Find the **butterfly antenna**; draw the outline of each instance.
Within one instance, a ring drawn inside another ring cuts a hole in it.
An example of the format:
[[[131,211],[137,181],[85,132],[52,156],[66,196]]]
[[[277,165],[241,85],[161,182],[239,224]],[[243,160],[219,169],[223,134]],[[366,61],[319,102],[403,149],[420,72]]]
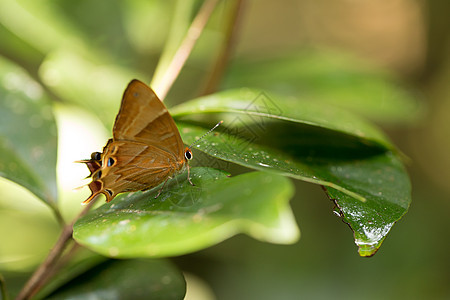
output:
[[[212,132],[214,130],[220,125],[223,123],[223,120],[222,120],[219,122],[212,128],[207,132],[204,134],[202,136],[189,146],[190,149],[201,140],[206,136]]]

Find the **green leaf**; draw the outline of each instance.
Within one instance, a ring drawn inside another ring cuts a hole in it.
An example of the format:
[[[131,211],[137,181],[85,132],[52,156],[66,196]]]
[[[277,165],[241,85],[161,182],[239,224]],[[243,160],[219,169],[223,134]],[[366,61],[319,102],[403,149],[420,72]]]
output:
[[[138,260],[110,260],[99,265],[69,282],[44,299],[182,299],[186,291],[186,284],[182,273],[173,266],[169,261],[161,259],[142,259]]]
[[[330,191],[335,191],[337,202],[355,233],[355,241],[360,248],[360,254],[364,256],[373,255],[389,231],[386,225],[395,223],[408,209],[411,198],[411,189],[408,176],[397,156],[382,148],[370,147],[337,133],[331,133],[325,130],[309,130],[312,128],[281,124],[273,124],[265,123],[264,133],[269,143],[257,138],[251,139],[248,131],[244,133],[243,127],[238,131],[231,130],[223,125],[225,132],[216,133],[201,141],[193,147],[216,158],[257,170],[270,172],[325,186]],[[187,143],[192,143],[208,129],[180,122],[178,124],[183,140]],[[346,214],[350,210],[360,218],[356,220]],[[210,160],[202,161],[202,165],[212,165],[217,162]],[[371,230],[364,230],[361,224],[367,224],[366,229],[370,224]],[[376,238],[374,232],[380,233]]]
[[[75,103],[96,114],[105,125],[108,130],[113,127],[114,117],[119,109],[121,99],[123,92],[130,80],[136,73],[120,67],[102,59],[97,59],[94,54],[85,55],[72,51],[72,49],[62,49],[53,52],[47,56],[40,69],[40,75],[43,81],[53,93],[62,99]]]
[[[0,78],[1,82],[0,93],[0,175],[13,181],[25,187],[55,209],[57,199],[56,176],[57,130],[51,107],[46,98],[40,85],[35,82],[21,69],[5,60],[0,59]]]
[[[406,172],[402,164],[396,156],[390,153],[385,154],[373,156],[363,161],[356,161],[350,164],[344,163],[336,167],[336,172],[339,178],[345,177],[347,182],[351,182],[354,187],[358,189],[361,194],[365,195],[367,202],[363,204],[351,197],[333,188],[326,188],[328,196],[335,201],[337,211],[342,218],[344,222],[348,224],[353,231],[356,245],[359,247],[359,254],[362,256],[373,256],[379,248],[392,227],[408,210],[411,200],[411,185]]]
[[[312,102],[342,107],[378,122],[390,124],[412,123],[422,117],[424,113],[423,107],[413,93],[399,83],[392,74],[371,65],[366,61],[340,53],[329,51],[319,51],[315,49],[310,51],[306,50],[292,55],[262,59],[248,59],[234,62],[227,73],[223,84],[224,88],[235,88],[244,86],[255,88],[261,88],[272,92],[295,96]]]
[[[304,101],[283,97],[270,95],[260,90],[243,89],[225,91],[186,102],[171,109],[172,116],[180,119],[187,118],[191,120],[199,119],[203,116],[210,117],[214,113],[216,118],[223,118],[228,126],[239,127],[254,127],[264,129],[269,121],[286,122],[290,125],[294,125],[332,130],[361,140],[361,142],[370,145],[376,145],[391,149],[394,147],[383,133],[375,127],[362,119],[341,109],[331,106],[326,106]]]
[[[259,172],[250,173],[228,178],[224,172],[208,168],[192,168],[191,176],[194,187],[188,183],[184,174],[170,181],[158,198],[154,199],[160,187],[148,191],[119,196],[111,203],[105,205],[78,220],[74,226],[74,237],[77,242],[101,254],[116,257],[155,257],[179,255],[202,249],[220,242],[238,233],[246,233],[259,240],[277,243],[292,243],[298,239],[298,230],[288,204],[294,190],[289,180],[283,177]]]
[[[35,267],[47,257],[49,250],[55,242],[59,231],[58,225],[52,217],[51,213],[47,209],[45,215],[41,215],[34,210],[30,210],[34,208],[32,205],[29,212],[4,209],[0,209],[0,234],[1,238],[0,247],[0,269],[20,272],[27,271]],[[18,202],[22,198],[17,198]],[[39,201],[34,202],[41,204]]]

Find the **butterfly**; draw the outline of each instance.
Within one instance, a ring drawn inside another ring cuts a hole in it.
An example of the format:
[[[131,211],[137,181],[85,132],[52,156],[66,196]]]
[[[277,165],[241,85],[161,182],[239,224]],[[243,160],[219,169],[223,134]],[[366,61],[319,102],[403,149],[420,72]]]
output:
[[[118,193],[146,190],[165,182],[155,198],[159,196],[166,182],[175,175],[182,172],[187,168],[188,172],[188,179],[191,184],[188,161],[192,159],[193,155],[190,147],[185,147],[175,123],[164,104],[150,87],[141,81],[135,79],[130,82],[123,95],[121,105],[113,127],[113,138],[109,139],[102,152],[93,152],[90,159],[78,161],[87,164],[92,180],[88,185],[92,193],[82,204],[86,204],[101,194],[105,195],[106,202],[110,202]],[[197,141],[213,130],[223,122],[221,121]]]

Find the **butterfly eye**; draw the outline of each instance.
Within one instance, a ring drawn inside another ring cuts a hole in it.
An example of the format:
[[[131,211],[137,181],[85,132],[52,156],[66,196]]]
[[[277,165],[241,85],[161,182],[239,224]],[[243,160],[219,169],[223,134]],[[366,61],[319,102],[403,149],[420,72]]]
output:
[[[93,152],[91,155],[91,159],[94,160],[101,160],[101,153],[99,152]]]
[[[191,151],[190,149],[186,149],[185,154],[184,154],[186,159],[189,160],[191,160],[193,156]]]
[[[113,166],[115,162],[115,161],[111,156],[109,159],[108,157],[107,166],[109,167]]]

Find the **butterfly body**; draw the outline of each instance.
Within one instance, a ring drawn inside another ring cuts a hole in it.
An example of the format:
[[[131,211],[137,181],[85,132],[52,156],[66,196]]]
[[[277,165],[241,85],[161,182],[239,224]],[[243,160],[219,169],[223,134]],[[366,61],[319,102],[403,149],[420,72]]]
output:
[[[105,194],[107,203],[120,193],[150,189],[164,182],[185,169],[188,160],[192,158],[192,153],[190,149],[184,146],[177,128],[173,119],[164,105],[158,98],[151,88],[137,80],[132,80],[124,92],[120,109],[113,128],[113,138],[108,141],[102,152],[93,152],[90,160],[83,160],[91,172],[92,182],[88,185],[92,194],[82,203],[87,203],[100,194]]]

